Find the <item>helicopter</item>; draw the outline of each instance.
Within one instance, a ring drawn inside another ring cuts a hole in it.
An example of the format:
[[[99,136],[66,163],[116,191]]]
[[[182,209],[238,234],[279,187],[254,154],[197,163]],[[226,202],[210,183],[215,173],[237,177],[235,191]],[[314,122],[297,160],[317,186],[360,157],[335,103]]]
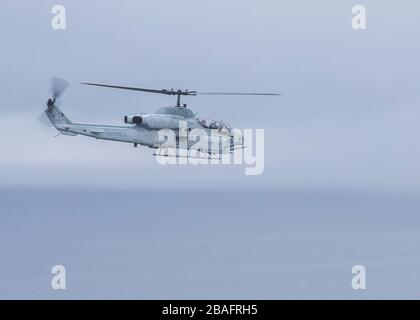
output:
[[[187,158],[191,149],[210,156],[231,153],[237,149],[244,148],[244,140],[240,134],[236,134],[232,127],[222,120],[213,120],[201,118],[184,104],[181,104],[181,96],[212,95],[247,95],[276,96],[281,94],[275,93],[248,93],[226,92],[201,92],[186,90],[151,89],[103,84],[88,82],[80,82],[84,85],[143,92],[176,96],[177,98],[176,105],[159,107],[154,113],[141,113],[123,116],[124,125],[118,126],[113,125],[95,124],[74,123],[63,113],[56,102],[69,85],[65,80],[54,77],[52,81],[52,96],[46,103],[45,113],[52,124],[60,134],[70,136],[82,135],[98,139],[129,143],[136,147],[140,145],[155,149],[170,148],[186,151]],[[173,132],[174,139],[168,139],[167,130]],[[178,152],[173,156],[180,157]],[[202,140],[199,145],[196,140]],[[195,136],[192,132],[198,132]]]

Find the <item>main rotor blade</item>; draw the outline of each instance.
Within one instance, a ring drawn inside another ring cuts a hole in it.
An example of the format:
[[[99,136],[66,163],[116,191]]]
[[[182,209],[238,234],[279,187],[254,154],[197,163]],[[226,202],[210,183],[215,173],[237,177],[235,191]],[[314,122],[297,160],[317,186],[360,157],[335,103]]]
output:
[[[184,90],[178,90],[170,89],[172,90],[163,89],[159,90],[155,89],[151,89],[135,87],[120,86],[103,84],[94,83],[86,82],[82,82],[81,84],[93,86],[97,86],[101,87],[121,89],[127,90],[147,92],[154,93],[170,95],[228,95],[244,95],[248,96],[252,95],[257,96],[282,96],[278,93],[253,93],[245,92],[239,93],[241,92],[200,92]]]
[[[235,92],[198,92],[195,94],[200,95],[246,95],[265,96],[281,96],[281,94],[277,93],[249,93],[245,92],[241,93]]]
[[[150,89],[134,87],[120,86],[102,84],[94,83],[90,83],[82,82],[81,84],[93,86],[97,86],[101,87],[112,88],[128,90],[138,91],[154,93],[170,95],[196,95],[196,91],[189,91],[175,90],[171,89],[171,90],[164,89],[158,90],[154,89]]]

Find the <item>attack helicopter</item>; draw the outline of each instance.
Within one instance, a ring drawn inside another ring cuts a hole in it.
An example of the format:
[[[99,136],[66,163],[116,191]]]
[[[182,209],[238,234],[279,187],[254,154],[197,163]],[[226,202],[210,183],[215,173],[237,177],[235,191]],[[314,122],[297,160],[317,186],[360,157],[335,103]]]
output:
[[[136,147],[140,145],[155,149],[170,148],[186,151],[186,156],[190,155],[189,151],[193,149],[207,155],[213,155],[230,153],[239,148],[244,148],[243,137],[235,132],[226,122],[219,120],[211,120],[198,117],[186,104],[181,104],[181,96],[212,95],[245,95],[278,96],[278,93],[248,93],[226,92],[201,92],[186,90],[151,89],[103,84],[88,82],[82,82],[83,85],[168,95],[177,97],[176,105],[159,107],[154,113],[141,113],[123,116],[124,124],[120,126],[97,124],[74,123],[63,113],[57,104],[57,101],[68,86],[65,80],[58,78],[52,78],[52,97],[47,100],[45,113],[49,120],[60,134],[70,136],[82,135],[98,139],[129,143]],[[169,135],[161,133],[166,130],[173,132],[174,139],[168,139]],[[180,157],[178,151],[175,156]],[[197,143],[199,139],[201,143]]]

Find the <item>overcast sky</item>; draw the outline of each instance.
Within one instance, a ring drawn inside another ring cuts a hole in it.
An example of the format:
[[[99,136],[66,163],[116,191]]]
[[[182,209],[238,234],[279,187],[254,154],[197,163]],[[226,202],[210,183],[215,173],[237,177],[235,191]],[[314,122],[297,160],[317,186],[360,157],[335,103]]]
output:
[[[0,185],[95,185],[124,187],[211,186],[258,188],[315,188],[420,189],[419,101],[420,5],[414,1],[362,1],[367,10],[367,30],[357,32],[351,28],[352,8],[359,1],[235,1],[95,1],[8,1],[0,3],[0,34],[1,38],[0,81],[1,102],[0,117]],[[245,176],[244,166],[159,166],[148,149],[80,137],[54,137],[55,130],[38,124],[37,119],[49,94],[50,76],[66,78],[72,84],[62,98],[61,108],[73,121],[120,124],[125,114],[152,112],[159,107],[175,103],[172,97],[80,86],[78,82],[87,81],[155,88],[177,88],[207,91],[280,91],[283,97],[190,97],[184,101],[201,116],[225,120],[236,128],[265,128],[265,170],[263,176]],[[65,5],[67,15],[67,30],[59,31],[51,29],[51,8],[56,4]]]

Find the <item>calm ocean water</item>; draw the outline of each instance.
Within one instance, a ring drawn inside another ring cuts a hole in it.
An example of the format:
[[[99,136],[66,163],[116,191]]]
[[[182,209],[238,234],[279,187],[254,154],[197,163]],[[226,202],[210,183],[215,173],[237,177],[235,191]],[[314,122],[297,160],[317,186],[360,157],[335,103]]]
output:
[[[0,197],[0,298],[89,298],[194,299],[209,298],[267,299],[294,298],[420,298],[420,198],[415,195],[378,194],[351,192],[269,191],[162,190],[26,189],[1,189]],[[51,290],[51,267],[58,264],[65,265],[67,289],[62,291]],[[355,291],[351,288],[352,265],[364,265],[367,272],[367,289]]]

